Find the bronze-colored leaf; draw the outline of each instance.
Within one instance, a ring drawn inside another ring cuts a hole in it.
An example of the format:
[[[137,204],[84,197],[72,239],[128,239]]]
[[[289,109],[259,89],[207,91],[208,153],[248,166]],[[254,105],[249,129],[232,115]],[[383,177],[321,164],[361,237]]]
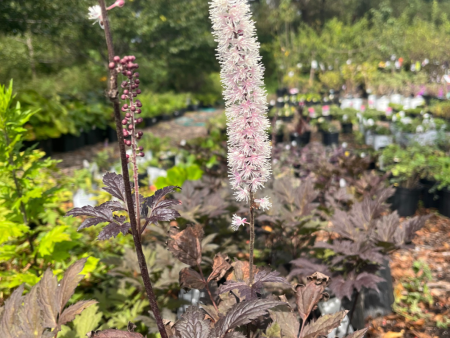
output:
[[[215,322],[219,320],[219,314],[218,312],[213,305],[210,305],[200,304],[201,308],[206,312],[205,319],[209,319],[213,322]]]
[[[323,285],[324,287],[328,286],[329,282],[330,282],[330,278],[324,274],[319,272],[316,272],[306,278],[308,279],[306,280],[311,281],[318,285]]]
[[[75,316],[81,314],[83,310],[92,305],[98,303],[97,301],[93,300],[90,300],[86,301],[80,301],[75,304],[70,306],[64,310],[59,318],[59,325],[63,325],[75,319]]]
[[[17,335],[17,331],[16,333],[17,328],[14,324],[17,318],[16,317],[23,299],[22,295],[24,288],[24,283],[14,291],[10,297],[5,303],[0,324],[0,336],[6,338],[15,338]]]
[[[318,272],[317,272],[312,275],[308,277],[308,281],[307,285],[298,285],[296,288],[296,302],[299,314],[302,320],[307,320],[306,319],[317,304],[322,298],[329,296],[326,294],[324,294],[324,290],[328,282],[329,278],[326,276]]]
[[[57,278],[53,274],[52,269],[47,269],[44,274],[39,284],[38,293],[38,302],[42,312],[43,326],[49,328],[56,328],[57,324],[57,319],[58,309],[56,296],[57,284]]]
[[[230,263],[230,258],[226,255],[221,254],[223,253],[219,253],[215,255],[213,265],[213,270],[207,280],[209,282],[215,280],[219,280],[225,276],[225,275],[232,267]]]
[[[57,311],[60,313],[74,293],[75,289],[80,281],[83,279],[84,275],[78,275],[82,271],[87,260],[87,257],[79,260],[70,266],[66,271],[62,280],[60,281],[56,290],[56,301]]]
[[[169,338],[175,337],[176,333],[175,329],[174,327],[175,323],[169,320],[163,319],[163,323],[165,328],[166,333],[168,337]]]
[[[366,328],[364,329],[363,329],[356,331],[349,335],[344,338],[363,338],[368,329]]]
[[[248,261],[240,261],[238,260],[230,264],[234,268],[231,270],[229,270],[225,277],[227,281],[232,280],[238,281],[242,280],[249,279],[249,275],[250,270]],[[257,267],[255,265],[253,268],[253,275],[255,276],[258,271]]]
[[[191,268],[185,268],[180,271],[179,276],[180,287],[182,288],[189,289],[201,289],[205,288],[205,283],[203,279],[199,273]]]
[[[329,334],[333,329],[339,326],[346,315],[348,311],[341,311],[334,314],[330,314],[322,316],[316,322],[311,322],[304,327],[303,336],[298,338],[315,338],[319,336],[325,336]]]
[[[180,232],[177,227],[172,227],[169,232],[168,249],[182,262],[191,266],[200,265],[202,259],[201,246],[201,240],[203,236],[203,230],[201,225],[197,224],[196,225],[187,227],[186,229]]]
[[[283,311],[269,310],[270,315],[273,321],[279,325],[281,332],[282,338],[297,338],[300,330],[300,325],[297,317],[292,312],[288,311]]]
[[[106,329],[108,330],[100,331],[93,331],[87,334],[87,338],[145,338],[139,333],[131,332],[118,330],[114,329]]]
[[[31,337],[40,338],[44,328],[42,325],[42,322],[38,300],[38,285],[34,285],[28,294],[24,298],[24,302],[19,312],[19,317],[20,327],[26,337]]]

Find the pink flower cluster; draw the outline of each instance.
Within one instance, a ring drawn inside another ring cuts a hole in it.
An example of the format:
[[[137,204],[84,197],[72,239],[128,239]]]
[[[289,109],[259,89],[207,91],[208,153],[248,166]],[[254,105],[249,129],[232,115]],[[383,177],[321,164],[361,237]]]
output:
[[[259,51],[259,44],[256,39],[254,23],[251,18],[250,8],[245,0],[212,0],[210,7],[210,15],[213,25],[213,33],[218,44],[218,59],[221,65],[221,77],[224,88],[224,98],[226,102],[226,112],[228,123],[228,160],[230,180],[238,201],[248,200],[249,194],[264,186],[271,173],[270,162],[270,145],[267,132],[270,124],[266,114],[267,106],[266,93],[263,87],[263,68]]]

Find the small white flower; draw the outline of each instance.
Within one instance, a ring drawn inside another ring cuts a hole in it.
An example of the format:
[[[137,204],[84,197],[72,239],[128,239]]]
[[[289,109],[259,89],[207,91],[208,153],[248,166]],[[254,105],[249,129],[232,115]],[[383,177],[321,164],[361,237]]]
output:
[[[232,216],[232,220],[231,227],[234,231],[237,231],[241,225],[249,224],[246,220],[246,218],[241,218],[235,214]]]
[[[293,77],[294,76],[294,72],[292,71],[291,70],[288,74],[289,77]]]
[[[295,140],[291,142],[292,147],[296,147],[297,146],[297,142]]]
[[[286,150],[290,150],[291,148],[291,147],[288,143],[285,147]]]
[[[345,188],[346,187],[346,183],[345,179],[341,178],[339,181],[339,185],[341,188]]]
[[[399,113],[400,117],[403,117],[401,118],[405,117],[405,112],[404,111],[400,111]]]
[[[430,118],[430,115],[427,113],[426,112],[423,116],[424,119],[426,119]]]
[[[272,203],[269,201],[269,197],[266,196],[266,197],[259,199],[255,199],[255,202],[258,203],[259,203],[259,209],[266,210],[266,209],[270,209],[272,207]]]
[[[89,18],[90,20],[94,20],[94,24],[98,22],[101,28],[104,29],[101,8],[99,5],[96,5],[89,7],[88,19]]]
[[[342,144],[342,148],[346,149],[348,145],[346,142],[343,142]]]
[[[371,118],[367,120],[367,124],[370,126],[374,126],[375,123],[373,119]]]
[[[361,158],[364,158],[366,155],[363,151],[360,155]]]
[[[180,145],[183,146],[187,145],[186,144],[186,140],[184,139],[183,139],[180,141]]]
[[[348,118],[347,114],[344,114],[342,119],[344,120],[342,121],[347,121],[348,119]]]
[[[419,133],[423,133],[424,131],[424,127],[421,125],[420,125],[416,127],[416,132]]]
[[[324,122],[324,118],[320,117],[318,120],[319,123],[323,123]]]
[[[395,115],[392,117],[392,121],[395,122],[397,121],[397,115]]]

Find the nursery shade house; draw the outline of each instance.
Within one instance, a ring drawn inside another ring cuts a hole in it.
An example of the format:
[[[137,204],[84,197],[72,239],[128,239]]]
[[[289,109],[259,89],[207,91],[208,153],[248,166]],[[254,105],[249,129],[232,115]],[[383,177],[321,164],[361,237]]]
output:
[[[245,0],[181,1],[37,1],[31,5],[22,1],[4,0],[0,5],[0,137],[0,337],[196,338],[447,337],[450,324],[448,269],[450,222],[450,146],[449,59],[450,5],[443,1],[249,1]]]

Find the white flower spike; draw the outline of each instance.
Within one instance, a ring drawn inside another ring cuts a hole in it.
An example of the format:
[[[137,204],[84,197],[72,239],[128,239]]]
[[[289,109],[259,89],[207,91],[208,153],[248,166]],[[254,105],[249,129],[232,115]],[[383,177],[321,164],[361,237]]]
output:
[[[267,95],[264,89],[263,72],[264,70],[259,52],[259,44],[256,38],[255,25],[251,18],[250,6],[246,0],[212,0],[210,4],[210,15],[213,25],[213,34],[218,44],[217,53],[221,68],[221,78],[224,89],[223,93],[226,104],[226,111],[228,131],[228,163],[231,185],[238,201],[248,201],[250,193],[262,188],[270,176],[271,172],[270,160],[271,148],[267,132],[270,125],[267,115]]]

